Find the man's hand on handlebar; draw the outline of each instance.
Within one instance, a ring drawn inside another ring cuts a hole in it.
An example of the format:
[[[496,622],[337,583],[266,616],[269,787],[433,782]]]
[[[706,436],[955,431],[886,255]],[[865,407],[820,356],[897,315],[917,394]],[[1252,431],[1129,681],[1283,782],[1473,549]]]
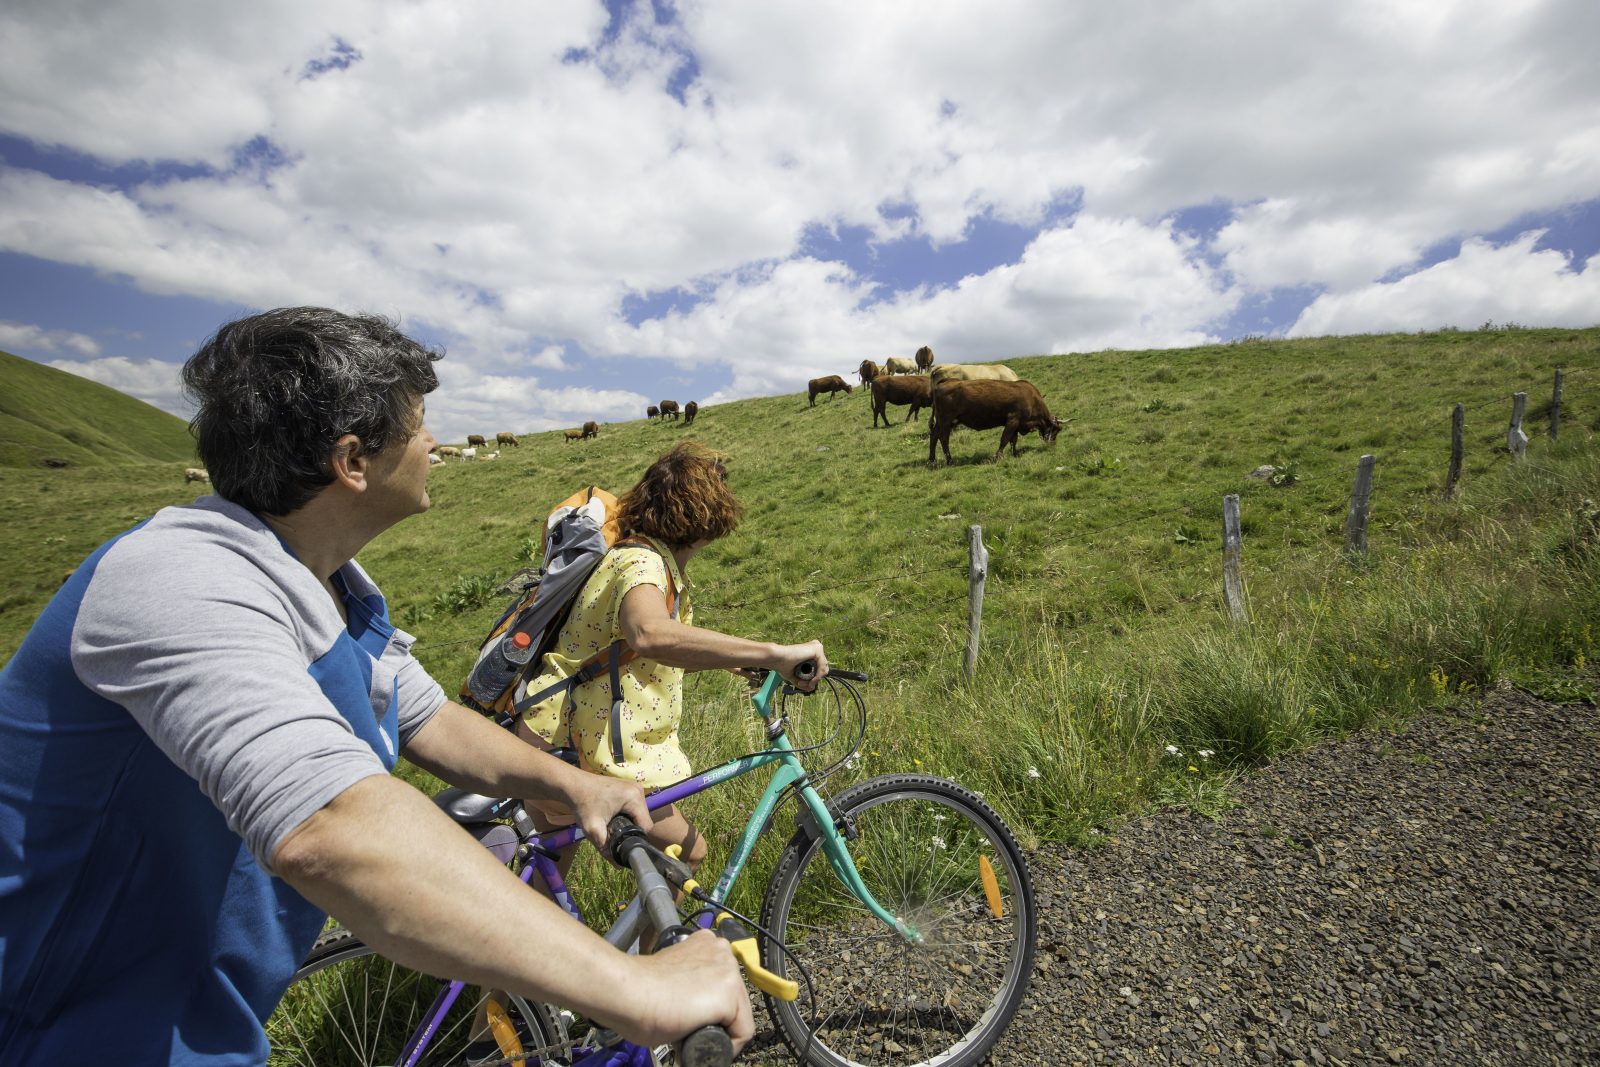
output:
[[[577,822],[597,848],[603,849],[608,840],[607,823],[618,814],[627,814],[642,830],[649,831],[653,825],[642,788],[635,782],[580,771],[569,777],[566,787],[570,809],[575,813]]]
[[[641,977],[631,985],[637,1025],[617,1028],[630,1040],[645,1046],[677,1042],[703,1025],[716,1024],[725,1027],[737,1053],[754,1035],[753,1019],[742,973],[727,943],[710,931],[700,930],[684,941],[648,956],[632,957],[641,969]]]

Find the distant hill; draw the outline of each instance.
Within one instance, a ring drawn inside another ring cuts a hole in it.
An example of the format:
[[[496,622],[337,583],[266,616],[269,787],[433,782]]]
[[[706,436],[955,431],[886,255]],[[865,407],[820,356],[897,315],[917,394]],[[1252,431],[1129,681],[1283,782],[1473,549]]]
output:
[[[183,461],[194,459],[194,446],[184,420],[100,383],[0,351],[0,467],[37,467],[49,459],[63,460],[70,466]]]

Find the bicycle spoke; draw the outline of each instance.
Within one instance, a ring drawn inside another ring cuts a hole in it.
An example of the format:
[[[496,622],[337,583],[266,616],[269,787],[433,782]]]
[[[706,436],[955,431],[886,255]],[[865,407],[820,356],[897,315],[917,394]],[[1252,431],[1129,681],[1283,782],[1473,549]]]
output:
[[[877,902],[920,934],[911,941],[869,912],[838,883],[818,844],[798,834],[782,861],[763,912],[780,928],[775,930],[812,969],[817,984],[816,1020],[806,1021],[793,1006],[768,1001],[787,1042],[810,1063],[832,1067],[851,1064],[886,1067],[934,1063],[963,1067],[981,1062],[1010,1019],[1025,990],[1033,948],[1032,907],[1022,855],[991,811],[959,786],[919,775],[864,782],[834,801],[857,832],[848,845],[863,880]],[[982,882],[984,861],[995,881],[993,897]],[[995,898],[1004,919],[995,918]]]

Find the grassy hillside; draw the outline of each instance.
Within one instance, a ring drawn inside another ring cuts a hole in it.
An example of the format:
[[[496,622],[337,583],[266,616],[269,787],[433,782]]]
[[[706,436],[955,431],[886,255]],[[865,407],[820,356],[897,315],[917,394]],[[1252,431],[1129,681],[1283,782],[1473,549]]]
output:
[[[1054,447],[1026,436],[1020,456],[990,463],[999,431],[953,435],[954,465],[929,469],[923,424],[874,429],[863,391],[809,405],[799,394],[704,408],[696,425],[639,421],[603,426],[598,440],[566,444],[559,432],[531,434],[493,463],[448,462],[430,473],[433,509],[385,534],[362,554],[434,674],[453,687],[502,603],[493,586],[533,559],[539,525],[552,504],[587,482],[624,490],[655,455],[690,435],[730,453],[731,482],[747,508],[741,528],[697,558],[690,570],[698,621],[730,632],[788,640],[821,636],[834,662],[871,671],[872,736],[855,775],[914,768],[958,776],[986,792],[1028,835],[1090,837],[1106,819],[1153,798],[1216,806],[1234,768],[1296,743],[1471,693],[1506,677],[1584,695],[1600,619],[1599,501],[1600,330],[1509,330],[1236,343],[1195,349],[1014,358],[1004,361],[1037,385],[1067,427]],[[62,572],[105,535],[192,491],[160,467],[0,472],[0,498],[9,510],[0,555],[17,577],[0,609],[0,654],[9,655]],[[692,755],[705,764],[756,744],[736,683],[715,672],[690,680],[684,733]],[[979,523],[991,555],[980,672],[971,685],[960,680],[967,588],[966,527]],[[1241,494],[1250,626],[1231,627],[1220,605],[1221,500]],[[1376,455],[1369,556],[1355,565],[1342,557],[1342,531],[1359,456]],[[1466,405],[1466,458],[1456,498],[1443,501],[1452,406]],[[1528,393],[1529,458],[1514,464],[1503,451],[1513,392]],[[700,802],[713,835],[736,822],[737,793]],[[1560,444],[1545,437],[1555,368],[1566,368]],[[1264,463],[1292,476],[1275,485],[1247,476]],[[822,706],[810,704],[800,728],[826,729]]]
[[[72,467],[155,462],[193,462],[194,448],[183,420],[101,384],[0,351],[0,467],[32,468],[47,459],[62,460]]]

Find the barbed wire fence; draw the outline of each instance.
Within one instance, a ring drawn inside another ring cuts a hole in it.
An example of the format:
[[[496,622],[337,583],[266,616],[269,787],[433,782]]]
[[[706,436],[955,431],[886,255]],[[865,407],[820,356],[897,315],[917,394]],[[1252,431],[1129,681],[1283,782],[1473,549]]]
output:
[[[888,620],[931,613],[963,601],[968,603],[968,621],[962,671],[968,679],[974,674],[981,644],[982,605],[988,574],[988,554],[979,525],[968,526],[969,560],[942,565],[823,584],[740,601],[710,603],[704,607],[714,611],[742,610],[774,603],[807,600],[842,589],[902,582],[937,574],[966,571],[968,590],[922,604],[900,606],[820,632],[817,639],[828,639],[874,627]],[[1512,405],[1506,445],[1493,450],[1488,465],[1514,461],[1529,470],[1558,476],[1560,472],[1526,461],[1526,392],[1518,391],[1468,405],[1458,403],[1452,410],[1451,460],[1443,497],[1450,500],[1458,483],[1465,441],[1464,415]],[[1249,617],[1243,573],[1243,535],[1239,493],[1228,493],[1220,501],[1223,524],[1222,601],[1234,624],[1247,625]],[[1371,493],[1378,457],[1369,452],[1360,456],[1344,528],[1344,553],[1353,562],[1367,556]],[[1165,517],[1176,520],[1181,532],[1185,521],[1199,519],[1192,506],[1180,510],[1153,508],[1096,527],[1096,533],[1115,531]],[[1549,411],[1549,441],[1557,441],[1565,385],[1574,376],[1571,368],[1557,368]],[[416,645],[418,651],[480,644],[481,637]],[[1432,416],[1409,425],[1409,436],[1422,436],[1436,424]],[[1578,371],[1577,378],[1587,377],[1587,371]]]

